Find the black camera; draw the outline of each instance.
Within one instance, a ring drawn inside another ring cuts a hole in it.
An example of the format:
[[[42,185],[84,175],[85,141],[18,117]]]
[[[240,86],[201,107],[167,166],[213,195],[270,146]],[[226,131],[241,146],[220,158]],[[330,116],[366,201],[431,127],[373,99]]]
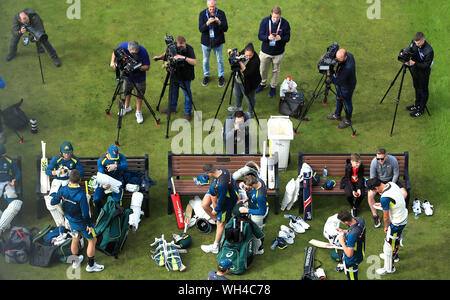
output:
[[[403,63],[409,62],[414,53],[413,48],[413,41],[409,46],[409,47],[405,49],[401,49],[398,56],[398,60]]]
[[[33,37],[32,42],[39,42],[48,40],[48,35],[44,32],[34,28],[28,23],[26,23],[22,25]]]
[[[232,70],[239,69],[240,69],[240,62],[245,62],[246,60],[245,56],[244,55],[238,56],[237,48],[236,48],[232,50],[232,51],[229,55],[229,62],[232,69]]]
[[[118,47],[114,49],[115,61],[117,65],[117,69],[116,70],[118,69],[122,71],[126,74],[130,74],[139,69],[142,65],[142,64],[139,60],[136,55],[132,54],[129,54],[125,49],[121,47]]]
[[[174,36],[169,36],[165,33],[165,42],[167,46],[166,54],[164,60],[168,60],[169,62],[169,67],[175,67],[181,65],[184,61],[184,59],[174,59],[177,54],[185,55],[186,53],[185,48],[178,47],[173,37]]]
[[[317,65],[317,67],[320,73],[325,74],[328,70],[332,71],[334,67],[338,62],[336,58],[336,54],[339,49],[339,47],[338,43],[334,42],[327,48],[327,51],[321,58]]]

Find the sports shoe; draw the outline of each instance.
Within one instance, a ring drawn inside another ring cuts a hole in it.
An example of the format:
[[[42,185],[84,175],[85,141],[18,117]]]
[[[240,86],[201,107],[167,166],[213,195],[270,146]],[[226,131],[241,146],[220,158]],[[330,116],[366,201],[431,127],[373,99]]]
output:
[[[422,213],[421,208],[420,200],[417,198],[413,201],[412,205],[412,209],[416,217]]]
[[[219,87],[223,87],[225,84],[225,80],[223,76],[221,76],[220,78],[219,76],[218,85]]]
[[[192,116],[192,115],[190,112],[189,114],[185,114],[184,117],[184,119],[188,122],[191,120]]]
[[[139,124],[143,123],[144,119],[143,118],[142,112],[140,111],[136,111],[136,115],[135,113],[137,122]]]
[[[352,125],[350,121],[346,120],[345,119],[342,123],[337,126],[338,129],[344,129],[351,126]]]
[[[246,114],[248,119],[252,119],[255,115],[254,112],[247,112]]]
[[[235,105],[236,106],[232,106],[228,107],[228,111],[233,112],[238,111],[242,111],[243,108],[242,107],[238,107]]]
[[[294,242],[295,235],[294,231],[290,228],[282,224],[279,232],[278,237],[282,238],[289,244],[293,244]]]
[[[62,64],[61,63],[60,58],[59,60],[58,56],[54,56],[56,57],[52,57],[52,59],[54,63],[55,66],[57,67],[61,67]]]
[[[169,110],[170,109],[164,109],[159,112],[162,114],[168,114]],[[177,111],[175,110],[171,110],[171,114],[177,113]]]
[[[201,249],[206,253],[210,253],[217,254],[219,250],[218,243],[216,246],[213,244],[209,244],[211,245],[201,245]]]
[[[326,115],[326,119],[331,120],[335,120],[339,121],[341,120],[341,116],[338,116],[334,114],[330,115]]]
[[[300,223],[295,221],[291,219],[289,225],[296,233],[304,233],[305,231],[305,230]]]
[[[16,54],[11,54],[11,53],[7,55],[6,60],[6,61],[10,61],[16,57]]]
[[[423,204],[422,202],[422,207],[424,210],[426,215],[428,216],[432,216],[434,211],[433,204],[432,206],[428,200],[424,200]]]
[[[118,113],[119,116],[123,116],[127,114],[127,113],[132,111],[134,109],[131,106],[131,105],[127,107],[123,107]]]
[[[255,255],[260,255],[264,254],[264,249],[265,248],[261,247],[255,251]]]
[[[384,268],[380,268],[376,270],[376,272],[378,275],[382,275],[391,274],[395,272],[396,271],[395,267],[393,267],[391,272],[389,272]]]
[[[202,84],[202,86],[207,86],[209,82],[209,77],[205,76],[203,79]]]
[[[381,221],[379,216],[377,215],[373,217],[374,219],[374,227],[377,228],[381,226]]]
[[[416,111],[418,108],[414,105],[410,105],[412,106],[406,106],[406,110],[411,111]]]
[[[417,110],[415,111],[414,111],[411,113],[410,114],[411,117],[416,118],[414,117],[419,117],[423,115],[423,111]]]
[[[262,84],[258,85],[258,86],[255,92],[258,93],[262,91],[262,90],[266,88],[266,85],[260,85]]]
[[[356,207],[352,207],[351,209],[351,213],[352,217],[357,217],[358,211]]]
[[[276,88],[272,88],[271,86],[269,93],[268,97],[269,96],[271,98],[275,96],[276,92]]]
[[[102,265],[100,265],[96,263],[94,263],[94,265],[92,267],[88,265],[86,267],[86,271],[89,272],[99,272],[104,270],[104,266]]]
[[[305,229],[309,229],[310,227],[310,225],[305,222],[300,216],[288,215],[284,215],[284,218],[288,218],[295,221],[296,222],[297,222]]]
[[[74,261],[72,263],[72,268],[77,269],[75,268],[79,268],[84,258],[84,256],[82,255],[78,255],[76,260],[75,258]]]

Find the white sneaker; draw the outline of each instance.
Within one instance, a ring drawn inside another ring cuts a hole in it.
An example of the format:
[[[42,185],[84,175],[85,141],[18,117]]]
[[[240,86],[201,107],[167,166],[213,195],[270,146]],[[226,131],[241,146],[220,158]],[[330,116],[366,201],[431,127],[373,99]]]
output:
[[[433,215],[434,208],[433,207],[428,200],[424,200],[423,204],[422,202],[422,207],[424,210],[426,215],[429,216]]]
[[[420,215],[422,213],[421,209],[421,205],[419,199],[417,198],[413,201],[412,205],[412,209],[415,215],[416,216]]]
[[[104,270],[104,266],[102,265],[100,265],[96,263],[94,263],[94,264],[91,268],[88,264],[86,267],[86,271],[89,272],[99,272]]]
[[[305,231],[305,230],[301,225],[301,224],[291,219],[289,225],[296,233],[304,233]]]
[[[136,119],[138,124],[139,124],[143,123],[144,119],[143,118],[142,112],[140,111],[136,111]]]
[[[79,268],[84,258],[83,255],[79,255],[78,254],[77,259],[75,259],[72,263],[72,268],[77,269],[75,268]]]
[[[395,272],[396,271],[395,267],[393,267],[391,272],[389,272],[384,268],[380,268],[376,270],[376,272],[378,275],[382,275],[391,274]]]
[[[215,247],[214,244],[209,244],[211,245],[201,245],[201,249],[206,253],[210,253],[217,254],[219,250],[218,243]]]
[[[292,239],[292,241],[294,240],[295,236],[295,231],[290,228],[284,225],[281,225],[280,230],[287,233],[288,239]]]
[[[132,109],[131,105],[127,107],[123,107],[120,113],[120,110],[118,113],[119,116],[123,116],[127,114],[127,113],[132,111]]]
[[[255,251],[255,255],[263,255],[264,253],[264,248],[263,248],[259,250],[257,250]]]
[[[297,217],[296,221],[305,229],[309,229],[310,227],[310,225],[305,222],[301,217]]]

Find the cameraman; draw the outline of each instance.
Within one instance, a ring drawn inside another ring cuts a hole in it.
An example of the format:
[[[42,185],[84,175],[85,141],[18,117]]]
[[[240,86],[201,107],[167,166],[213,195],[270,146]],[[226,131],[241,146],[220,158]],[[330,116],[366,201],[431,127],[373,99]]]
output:
[[[134,89],[137,96],[136,97],[136,119],[138,124],[143,123],[143,116],[141,110],[141,106],[142,102],[146,89],[146,73],[150,67],[150,59],[148,53],[144,47],[140,45],[136,41],[132,40],[132,41],[125,43],[120,44],[117,48],[121,47],[126,50],[127,54],[134,57],[138,61],[142,63],[142,65],[139,70],[137,70],[126,77],[123,84],[123,91],[125,98],[125,103],[122,112],[118,112],[123,116],[127,113],[132,111],[132,107],[130,105],[131,94]],[[117,67],[116,58],[113,50],[110,66],[115,69]],[[137,92],[134,86],[136,86]]]
[[[244,54],[245,60],[239,60],[240,72],[242,72],[244,82],[241,82],[241,77],[237,73],[235,80],[233,90],[234,96],[236,100],[235,106],[229,107],[227,110],[235,112],[234,111],[242,110],[242,99],[244,95],[248,104],[247,114],[248,118],[252,118],[254,115],[253,109],[255,105],[255,100],[256,90],[259,85],[261,81],[260,68],[260,61],[259,57],[255,52],[253,44],[249,43],[241,52],[235,52],[236,57]],[[228,53],[232,54],[232,50],[228,48]]]
[[[171,113],[176,113],[176,111],[179,93],[179,88],[181,87],[183,91],[185,99],[185,117],[184,115],[185,120],[189,121],[191,120],[192,102],[191,81],[195,78],[194,67],[197,63],[197,62],[193,47],[188,44],[183,36],[178,36],[176,39],[177,54],[173,58],[169,58],[167,52],[159,56],[152,57],[154,61],[162,59],[166,61],[166,60],[170,59],[174,61],[175,65],[172,81],[173,86],[171,103],[170,104],[170,109]],[[164,114],[169,114],[169,109],[165,109],[160,112]]]
[[[6,61],[12,60],[17,54],[17,46],[21,36],[27,32],[26,27],[31,27],[36,31],[45,34],[45,31],[42,19],[40,17],[34,10],[29,8],[25,8],[25,9],[14,15],[12,22],[12,38],[10,43],[10,47],[8,56],[6,57]],[[61,63],[59,59],[55,50],[50,43],[47,38],[44,38],[40,41],[36,41],[37,46],[40,53],[44,52],[41,43],[43,44],[54,63],[56,67],[60,67]],[[24,42],[25,45],[25,39]]]
[[[228,154],[249,154],[249,125],[247,121],[248,117],[241,111],[236,111],[236,112],[228,116],[225,123],[223,134],[224,142],[227,155]]]
[[[356,84],[356,67],[353,55],[344,49],[339,49],[336,53],[336,58],[338,62],[335,74],[331,74],[330,70],[327,71],[327,76],[329,76],[331,81],[336,87],[336,109],[334,114],[325,116],[329,120],[341,120],[341,114],[344,104],[345,106],[346,116],[342,123],[337,126],[340,130],[348,127],[352,124],[351,121],[353,108],[352,101],[352,97]]]
[[[429,94],[428,87],[429,79],[431,71],[431,67],[433,64],[434,53],[431,45],[426,42],[424,34],[421,32],[417,32],[409,48],[412,55],[409,61],[405,63],[409,68],[412,76],[415,93],[415,101],[414,105],[408,106],[405,108],[409,111],[411,111],[410,116],[413,117],[420,117],[424,112],[428,99]]]

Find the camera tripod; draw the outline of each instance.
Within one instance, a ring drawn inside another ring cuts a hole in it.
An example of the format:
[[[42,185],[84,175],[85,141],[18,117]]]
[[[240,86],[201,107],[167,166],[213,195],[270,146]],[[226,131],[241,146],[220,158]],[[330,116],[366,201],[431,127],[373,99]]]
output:
[[[129,75],[124,73],[123,71],[120,75],[120,71],[116,70],[116,74],[119,79],[116,87],[110,104],[106,110],[105,110],[107,117],[110,117],[110,112],[115,100],[116,100],[117,96],[124,93],[120,91],[126,78],[129,78]],[[118,111],[119,111],[118,115],[117,128],[117,137],[115,143],[118,146],[120,146],[119,142],[120,132],[122,125],[123,112],[125,99],[121,99],[119,96],[118,107]],[[130,95],[137,97],[142,99],[148,108],[156,122],[155,121],[155,125],[158,126],[160,121],[161,120],[157,119],[155,113],[148,102],[143,94],[137,87],[134,81],[132,80],[130,81],[137,92],[138,92],[139,96],[134,94],[131,91]]]
[[[294,134],[297,134],[297,131],[303,120],[310,108],[315,99],[318,98],[322,91],[323,86],[325,85],[325,90],[323,91],[325,98],[325,102],[329,92],[330,90],[336,97],[337,101],[342,101],[343,97],[342,96],[337,94],[337,88],[335,92],[331,86],[331,80],[325,72],[313,92],[312,97],[308,104],[307,105],[305,110],[301,116],[299,123],[295,129],[294,130]],[[351,123],[350,124],[350,125],[352,132],[351,136],[354,137],[356,136],[356,131],[353,127]],[[344,103],[343,106],[346,115],[348,115],[348,112],[346,107]],[[317,91],[319,86],[320,86],[319,90]]]
[[[172,110],[171,109],[171,104],[174,85],[173,81],[173,77],[176,71],[174,66],[170,65],[173,63],[169,63],[169,65],[166,69],[167,72],[166,77],[164,81],[162,90],[160,96],[159,101],[157,105],[156,110],[159,111],[159,106],[160,108],[161,101],[164,96],[165,92],[167,86],[169,86],[168,100],[167,119],[166,135],[165,138],[169,138],[169,129]],[[192,94],[189,89],[188,90],[184,82],[181,82],[181,86],[182,90],[186,92],[188,95],[193,107],[195,113],[197,110],[194,103],[192,98]]]
[[[398,93],[396,100],[396,105],[390,134],[391,138],[392,136],[394,127],[399,104],[400,100],[400,98],[403,86],[404,78],[408,65],[407,66],[404,62],[401,67],[397,73],[383,97],[380,102],[380,104],[382,104],[385,98],[394,84],[401,72],[403,74],[402,75],[399,88]],[[429,112],[427,107],[425,106],[426,112],[427,110],[428,115],[430,115],[430,112]]]
[[[211,132],[213,127],[221,106],[225,98],[230,83],[232,84],[231,89],[229,101],[230,106],[231,105],[235,80],[237,75],[241,81],[244,85],[244,80],[239,68],[232,68],[232,71],[222,96],[218,107],[212,122],[211,127],[209,131],[209,135]],[[255,116],[258,126],[260,126],[259,120],[255,111],[254,106],[251,100],[249,98],[249,101],[248,101]],[[248,98],[246,94],[245,96],[247,98]]]

